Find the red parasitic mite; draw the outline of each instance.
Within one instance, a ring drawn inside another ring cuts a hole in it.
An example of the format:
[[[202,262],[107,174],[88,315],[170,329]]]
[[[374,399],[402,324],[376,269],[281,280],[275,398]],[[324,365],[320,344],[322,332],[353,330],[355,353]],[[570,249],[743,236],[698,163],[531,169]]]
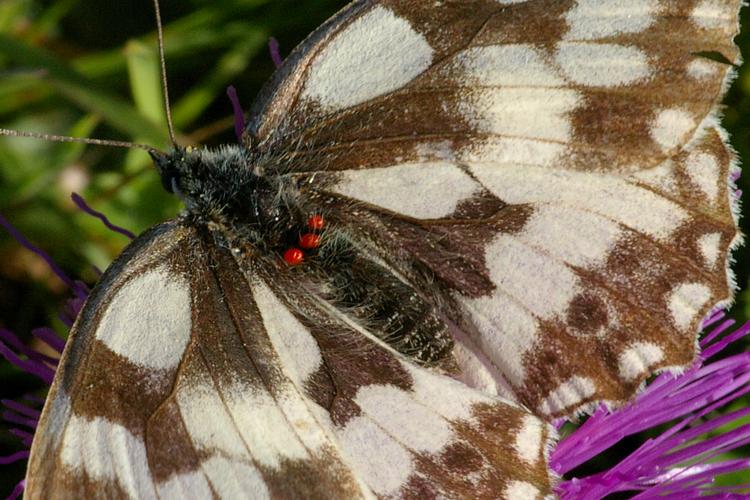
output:
[[[325,220],[322,215],[316,215],[318,214],[312,216],[308,219],[307,224],[308,228],[315,231],[319,231],[323,228],[325,224]]]
[[[289,248],[284,252],[283,257],[284,261],[289,265],[294,266],[300,264],[304,259],[304,255],[301,249],[295,248]]]
[[[304,249],[312,249],[320,247],[321,239],[320,235],[312,233],[306,233],[300,237],[299,242],[300,246]]]

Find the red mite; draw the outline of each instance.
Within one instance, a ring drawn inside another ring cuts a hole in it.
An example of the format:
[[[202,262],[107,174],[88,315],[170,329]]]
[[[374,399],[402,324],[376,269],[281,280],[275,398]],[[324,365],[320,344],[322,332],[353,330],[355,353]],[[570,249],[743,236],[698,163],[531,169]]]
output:
[[[308,219],[307,224],[308,228],[314,231],[318,231],[322,229],[325,225],[325,221],[322,215],[313,215]]]
[[[295,248],[289,248],[284,252],[283,257],[284,261],[288,264],[292,266],[298,265],[303,261],[304,257],[302,250]]]
[[[304,259],[304,252],[298,248],[293,247],[286,250],[283,255],[283,259],[289,266],[294,266],[301,264]],[[300,237],[299,242],[300,247],[308,250],[318,248],[321,243],[321,239],[320,235],[313,233],[305,233]],[[316,215],[310,217],[307,221],[307,225],[310,230],[316,232],[321,230],[325,225],[325,220],[322,215]]]
[[[321,236],[313,233],[306,233],[300,237],[299,243],[302,248],[307,249],[311,249],[319,247],[321,242]]]

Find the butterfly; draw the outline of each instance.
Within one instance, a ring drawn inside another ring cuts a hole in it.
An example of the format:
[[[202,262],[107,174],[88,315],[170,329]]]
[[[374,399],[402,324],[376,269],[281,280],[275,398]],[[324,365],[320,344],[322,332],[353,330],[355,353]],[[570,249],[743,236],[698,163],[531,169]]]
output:
[[[733,73],[717,59],[736,60],[737,1],[501,0],[357,0],[326,22],[291,53],[257,98],[240,144],[211,149],[180,147],[152,154],[165,188],[185,202],[184,213],[141,234],[104,273],[74,325],[43,412],[29,459],[27,497],[174,498],[541,497],[553,494],[554,482],[545,461],[555,433],[550,421],[591,411],[599,402],[621,405],[656,371],[686,367],[696,358],[696,338],[702,318],[715,306],[731,301],[733,286],[727,255],[739,241],[731,183],[737,164],[718,120],[718,103]]]

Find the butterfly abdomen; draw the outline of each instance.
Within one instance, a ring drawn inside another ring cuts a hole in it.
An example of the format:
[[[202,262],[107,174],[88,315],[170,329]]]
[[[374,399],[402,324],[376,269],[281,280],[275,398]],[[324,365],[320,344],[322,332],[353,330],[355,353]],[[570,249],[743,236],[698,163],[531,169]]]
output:
[[[391,347],[422,365],[435,365],[448,358],[453,347],[453,340],[445,324],[438,316],[432,304],[426,300],[411,286],[386,267],[375,261],[344,237],[338,236],[321,248],[320,255],[319,279],[323,280],[327,300],[358,322],[363,324]]]

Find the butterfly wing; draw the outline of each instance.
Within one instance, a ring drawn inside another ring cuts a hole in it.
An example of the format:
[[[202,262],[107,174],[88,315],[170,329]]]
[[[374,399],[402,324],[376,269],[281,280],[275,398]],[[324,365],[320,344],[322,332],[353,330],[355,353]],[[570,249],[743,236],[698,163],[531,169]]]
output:
[[[449,378],[406,363],[395,354],[339,320],[312,297],[297,291],[291,302],[285,290],[295,290],[293,278],[271,264],[240,264],[228,250],[216,246],[212,236],[178,220],[157,227],[138,238],[104,274],[73,328],[35,437],[27,473],[26,498],[281,498],[355,498],[379,496],[473,496],[476,492],[520,498],[550,493],[545,451],[551,432],[546,424],[514,405],[490,398]]]
[[[446,316],[458,326],[456,356],[463,379],[493,394],[507,388],[529,407],[549,417],[571,414],[598,401],[624,402],[654,370],[689,365],[696,356],[696,335],[703,317],[716,305],[732,299],[732,278],[727,266],[730,249],[739,242],[732,185],[736,161],[717,118],[719,101],[731,75],[730,66],[699,56],[700,52],[735,61],[738,0],[704,2],[509,0],[444,1],[384,0],[355,2],[295,49],[255,106],[248,130],[268,156],[278,158],[284,169],[329,197],[327,203],[347,215],[338,222],[349,226],[404,274],[423,276],[424,287],[440,290]]]

